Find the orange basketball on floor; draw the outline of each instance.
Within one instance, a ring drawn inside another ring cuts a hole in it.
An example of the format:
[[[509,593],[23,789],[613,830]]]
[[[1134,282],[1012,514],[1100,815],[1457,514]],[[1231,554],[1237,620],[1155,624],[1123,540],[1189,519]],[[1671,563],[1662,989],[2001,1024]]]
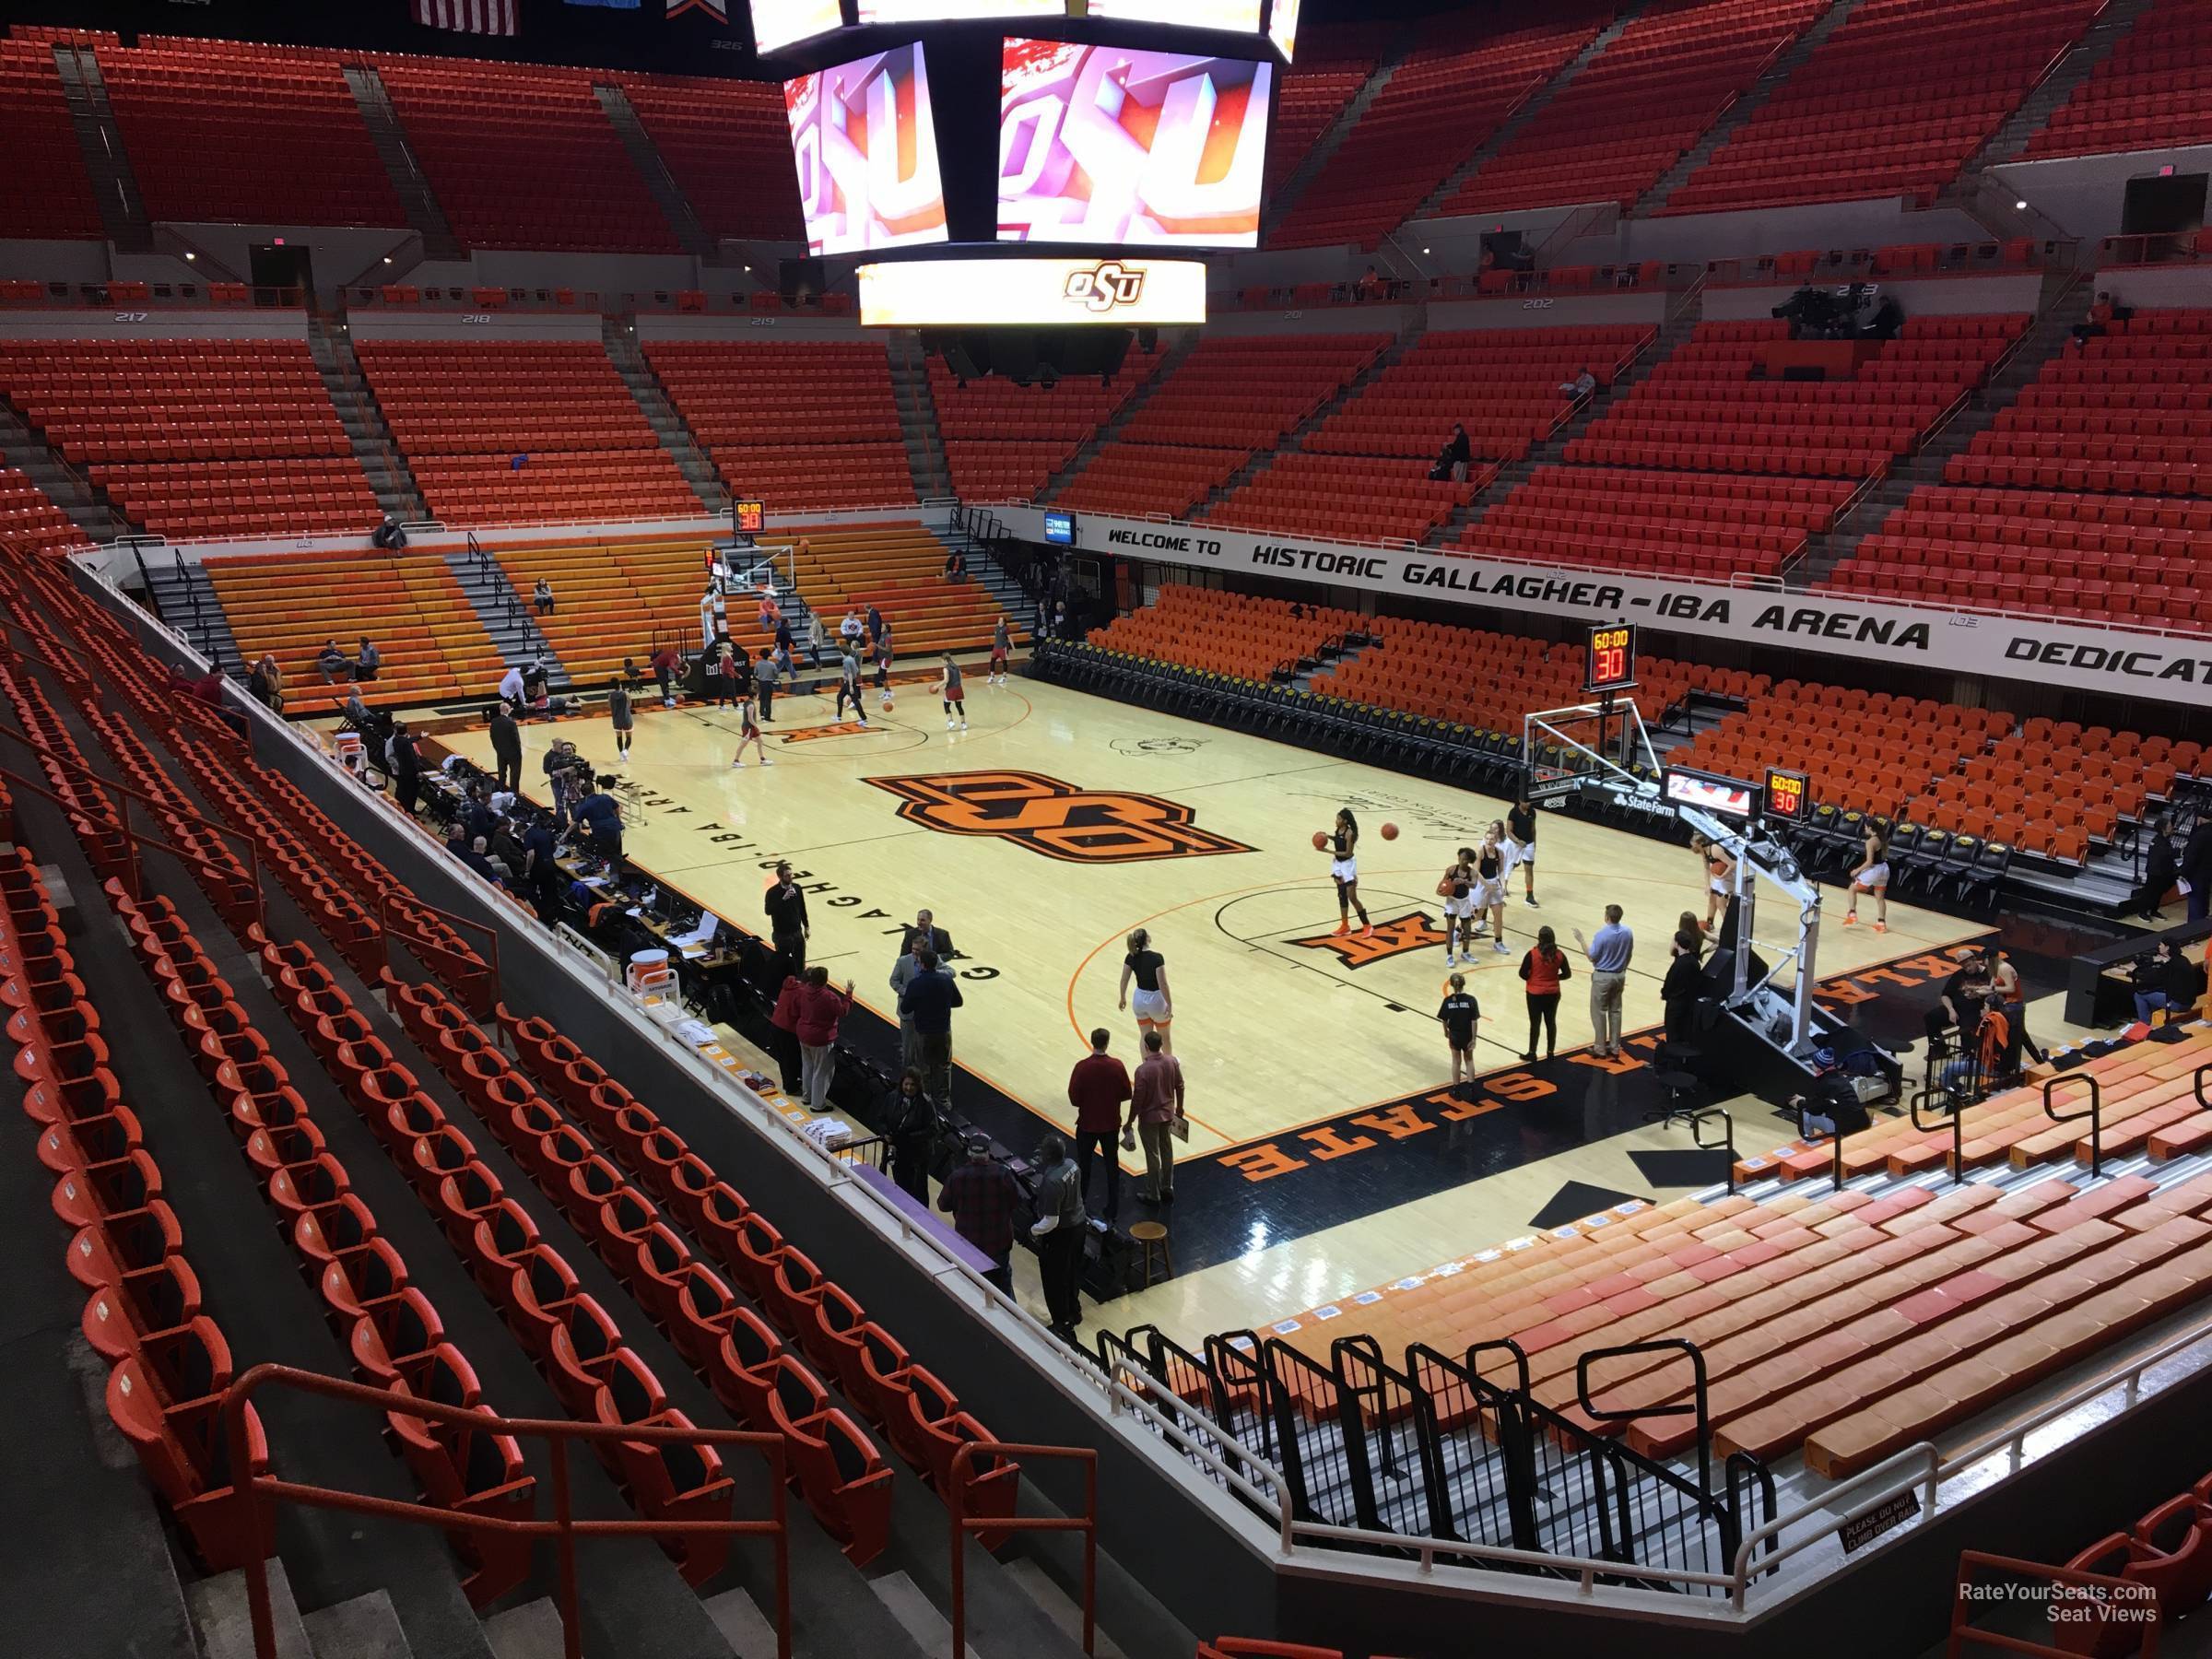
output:
[[[880,706],[883,711],[889,712],[893,710],[895,706],[894,700],[890,696],[887,695],[881,699]]]
[[[1315,850],[1324,849],[1328,844],[1328,837],[1325,831],[1315,831],[1312,836],[1312,844]]]
[[[1381,827],[1381,836],[1387,841],[1395,840],[1399,834],[1399,828],[1394,822],[1384,822]]]

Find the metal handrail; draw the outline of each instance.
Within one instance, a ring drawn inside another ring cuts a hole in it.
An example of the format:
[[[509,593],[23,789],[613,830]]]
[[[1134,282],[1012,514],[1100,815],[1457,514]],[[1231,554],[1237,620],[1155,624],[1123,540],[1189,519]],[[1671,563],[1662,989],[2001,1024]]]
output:
[[[236,1489],[243,1495],[249,1539],[244,1566],[256,1659],[276,1659],[276,1646],[265,1563],[275,1546],[265,1498],[459,1531],[555,1539],[559,1575],[557,1594],[566,1659],[582,1659],[574,1544],[576,1537],[773,1535],[777,1659],[792,1659],[786,1453],[781,1435],[748,1430],[501,1418],[481,1409],[454,1406],[406,1393],[381,1390],[288,1366],[264,1363],[247,1370],[225,1390],[219,1410]],[[555,1512],[552,1520],[518,1520],[474,1514],[289,1481],[253,1471],[246,1425],[247,1399],[265,1383],[378,1407],[387,1412],[512,1436],[540,1438],[552,1441],[551,1476]],[[568,1469],[568,1442],[575,1440],[649,1444],[746,1445],[761,1450],[772,1469],[772,1517],[765,1520],[580,1520],[574,1517]]]
[[[2090,1171],[2092,1180],[2101,1178],[2101,1090],[2097,1077],[2086,1072],[2076,1072],[2047,1078],[2041,1087],[2041,1100],[2045,1113],[2053,1123],[2062,1124],[2086,1120],[2089,1123]],[[2088,1104],[2086,1112],[2060,1113],[2053,1104],[2053,1091],[2068,1084],[2085,1084],[2088,1091]]]
[[[1096,1611],[1098,1485],[1096,1448],[976,1440],[960,1445],[950,1464],[946,1497],[951,1529],[950,1574],[950,1651],[955,1654],[966,1654],[965,1547],[968,1533],[987,1531],[1080,1531],[1085,1538],[1082,1644],[1085,1653],[1094,1653]],[[964,1503],[977,1457],[982,1456],[1059,1459],[1080,1462],[1084,1468],[1085,1492],[1083,1513],[1066,1516],[967,1515]]]
[[[1736,1153],[1732,1115],[1726,1109],[1717,1106],[1708,1106],[1690,1112],[1688,1119],[1694,1147],[1699,1149],[1723,1149],[1727,1157],[1726,1192],[1733,1196],[1736,1189]],[[1716,1117],[1723,1124],[1723,1138],[1718,1143],[1704,1139],[1703,1125]]]
[[[1948,1163],[1954,1183],[1963,1182],[1966,1177],[1963,1159],[1963,1106],[1957,1106],[1947,1113],[1953,1145]],[[1923,1120],[1922,1112],[1934,1091],[1924,1087],[1912,1096],[1908,1104],[1909,1118],[1914,1128],[1924,1133],[1937,1133],[1945,1126],[1942,1123],[1930,1124]]]

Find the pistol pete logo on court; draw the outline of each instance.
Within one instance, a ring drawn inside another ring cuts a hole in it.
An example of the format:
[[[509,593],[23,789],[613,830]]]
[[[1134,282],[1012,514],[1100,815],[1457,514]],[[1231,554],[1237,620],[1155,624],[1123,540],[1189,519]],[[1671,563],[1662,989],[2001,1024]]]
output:
[[[1196,828],[1193,808],[1155,795],[1115,790],[1091,790],[1030,771],[995,771],[865,780],[900,798],[897,817],[944,834],[1002,838],[1045,856],[1068,862],[1114,864],[1253,851],[1250,846]]]
[[[1418,911],[1392,920],[1375,924],[1371,937],[1357,932],[1344,935],[1320,935],[1288,941],[1296,947],[1332,951],[1347,969],[1354,971],[1409,952],[1438,947],[1445,943],[1446,935],[1435,926],[1428,915]]]

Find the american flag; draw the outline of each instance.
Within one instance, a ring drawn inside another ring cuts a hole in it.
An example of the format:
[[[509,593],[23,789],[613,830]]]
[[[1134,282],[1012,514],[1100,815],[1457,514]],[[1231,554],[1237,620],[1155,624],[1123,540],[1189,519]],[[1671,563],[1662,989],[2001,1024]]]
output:
[[[511,36],[517,35],[518,0],[414,0],[414,16],[418,24],[456,31]]]

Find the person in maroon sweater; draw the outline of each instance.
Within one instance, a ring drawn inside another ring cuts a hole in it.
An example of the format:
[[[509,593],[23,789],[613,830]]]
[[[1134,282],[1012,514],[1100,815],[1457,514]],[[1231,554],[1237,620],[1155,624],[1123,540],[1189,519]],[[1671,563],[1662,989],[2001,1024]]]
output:
[[[830,986],[827,969],[818,965],[808,968],[803,976],[786,982],[787,1005],[779,997],[801,1048],[803,1088],[808,1109],[818,1113],[826,1110],[834,1067],[834,1048],[840,1021],[852,1006],[853,982],[848,979],[841,992]]]
[[[1132,1098],[1132,1084],[1123,1063],[1107,1053],[1112,1034],[1101,1027],[1091,1032],[1091,1053],[1075,1065],[1070,1076],[1067,1097],[1077,1113],[1075,1135],[1079,1192],[1087,1201],[1094,1149],[1104,1157],[1106,1169],[1106,1202],[1103,1214],[1110,1221],[1117,1213],[1121,1174],[1115,1140],[1122,1127],[1122,1106]]]

